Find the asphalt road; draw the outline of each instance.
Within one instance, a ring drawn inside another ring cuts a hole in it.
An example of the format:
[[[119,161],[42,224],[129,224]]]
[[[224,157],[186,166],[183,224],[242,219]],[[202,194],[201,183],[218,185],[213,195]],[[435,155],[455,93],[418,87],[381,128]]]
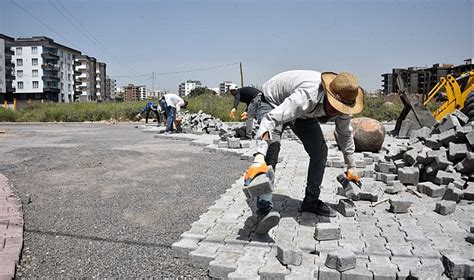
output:
[[[187,142],[154,139],[152,134],[142,132],[131,124],[56,124],[18,125],[0,124],[0,128],[8,128],[8,133],[0,137],[0,172],[8,176],[24,203],[31,197],[31,203],[24,205],[25,228],[23,253],[17,277],[88,277],[121,277],[126,278],[149,277],[206,277],[207,271],[193,268],[188,260],[174,258],[170,245],[217,199],[244,171],[248,163],[233,157],[207,153]]]

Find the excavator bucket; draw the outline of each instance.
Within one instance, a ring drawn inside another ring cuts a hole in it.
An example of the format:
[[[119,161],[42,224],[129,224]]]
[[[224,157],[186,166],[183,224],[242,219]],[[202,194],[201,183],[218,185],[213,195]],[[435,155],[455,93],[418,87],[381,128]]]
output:
[[[398,77],[397,81],[400,91],[400,98],[404,106],[404,107],[396,122],[395,128],[391,134],[400,138],[406,138],[410,136],[410,131],[418,129],[426,126],[428,127],[432,126],[437,122],[428,108],[424,106],[423,102],[418,99],[416,95],[412,94],[407,94],[405,85],[400,77]]]

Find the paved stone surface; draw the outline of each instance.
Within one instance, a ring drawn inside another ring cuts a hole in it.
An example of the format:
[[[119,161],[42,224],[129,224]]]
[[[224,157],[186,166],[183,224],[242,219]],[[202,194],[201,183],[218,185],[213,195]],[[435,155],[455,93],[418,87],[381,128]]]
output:
[[[19,261],[23,243],[23,216],[21,208],[21,203],[18,197],[15,193],[7,177],[0,173],[0,279],[9,279],[14,278],[16,266]]]
[[[191,227],[185,234],[199,232],[204,236],[195,250],[200,250],[199,244],[206,244],[212,240],[219,247],[217,251],[236,250],[243,254],[238,260],[236,269],[227,276],[233,279],[242,278],[309,279],[313,278],[326,279],[394,279],[398,276],[408,276],[410,272],[420,275],[429,266],[431,275],[436,274],[440,279],[444,270],[441,256],[453,252],[466,259],[474,259],[474,246],[465,240],[470,230],[474,205],[463,199],[456,206],[456,211],[448,216],[442,216],[434,211],[436,203],[440,200],[445,190],[434,189],[428,184],[424,195],[420,198],[409,192],[401,191],[396,194],[384,193],[388,183],[392,185],[396,178],[386,176],[378,182],[373,178],[363,178],[363,185],[367,192],[378,197],[379,201],[385,198],[390,198],[412,202],[406,213],[393,213],[389,211],[389,203],[382,203],[372,208],[372,201],[355,201],[354,216],[344,216],[340,214],[335,218],[321,217],[313,214],[297,212],[304,195],[307,167],[309,159],[302,146],[298,141],[283,140],[281,153],[283,160],[277,165],[274,198],[274,208],[282,217],[280,224],[265,237],[257,236],[253,233],[255,220],[255,199],[247,199],[242,191],[243,177],[239,178]],[[325,202],[337,208],[340,199],[346,198],[337,194],[339,184],[335,177],[342,172],[342,153],[338,151],[332,137],[334,126],[329,124],[322,126],[329,148],[328,161],[320,197]],[[356,267],[341,273],[325,266],[326,254],[346,249],[354,252],[357,259]],[[279,243],[296,243],[303,253],[302,265],[283,265],[277,258],[277,248]],[[340,229],[340,239],[319,241],[314,238],[315,227],[319,224],[336,223]],[[373,158],[361,172],[374,169],[378,158],[384,158],[381,154],[356,154],[358,161],[368,157]],[[382,164],[375,170],[391,172],[397,167],[393,164]],[[220,256],[211,251],[208,256],[211,260],[209,269]],[[207,148],[214,153],[222,153],[212,142]],[[240,149],[243,154],[251,155],[254,142],[249,149]],[[387,138],[386,143],[395,143],[395,141],[408,141]]]

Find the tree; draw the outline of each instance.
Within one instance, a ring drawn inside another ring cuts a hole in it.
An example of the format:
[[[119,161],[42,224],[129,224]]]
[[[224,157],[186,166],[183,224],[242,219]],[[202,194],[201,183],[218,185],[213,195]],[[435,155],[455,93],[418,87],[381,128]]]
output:
[[[208,93],[211,94],[215,95],[217,93],[212,90],[206,87],[198,87],[192,90],[191,90],[188,96],[190,97],[194,97]]]

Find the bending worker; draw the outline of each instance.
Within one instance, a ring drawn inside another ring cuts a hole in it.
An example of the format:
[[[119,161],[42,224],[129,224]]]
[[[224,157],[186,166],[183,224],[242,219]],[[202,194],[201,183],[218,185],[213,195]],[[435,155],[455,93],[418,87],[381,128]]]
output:
[[[173,131],[173,125],[176,119],[176,115],[180,110],[182,108],[186,109],[188,102],[177,95],[176,94],[168,93],[170,94],[165,94],[159,101],[160,105],[162,109],[166,114],[167,118],[166,123],[166,127],[165,134],[171,134]]]
[[[286,126],[289,126],[302,142],[303,146],[310,157],[305,194],[300,210],[304,212],[309,212],[324,216],[336,216],[336,212],[319,199],[321,185],[325,169],[328,150],[320,125],[330,120],[335,122],[335,130],[338,135],[338,143],[342,150],[347,168],[354,178],[358,178],[353,155],[355,149],[351,126],[351,115],[359,113],[364,109],[364,91],[358,84],[357,78],[353,74],[346,72],[338,74],[330,72],[323,73],[305,70],[295,70],[281,73],[273,77],[263,85],[263,92],[261,104],[262,119],[256,136],[257,142],[257,151],[252,165],[249,169],[258,167],[265,163],[275,168],[277,163],[282,132]],[[280,216],[277,212],[272,212],[272,192],[259,196],[257,203],[257,211],[258,219],[256,227],[256,233],[265,234],[279,222]]]
[[[159,126],[161,121],[161,117],[160,112],[161,114],[161,108],[158,107],[158,105],[151,101],[149,102],[148,102],[143,110],[139,112],[136,116],[137,119],[140,118],[141,114],[145,112],[146,112],[145,119],[145,123],[148,123],[150,112],[153,112],[156,116],[157,122],[157,126]]]
[[[234,97],[234,102],[233,107],[229,115],[233,120],[235,117],[235,113],[240,101],[247,105],[245,112],[241,114],[241,120],[246,120],[246,135],[245,139],[253,139],[253,119],[257,118],[260,106],[262,92],[256,88],[250,87],[244,87],[237,89],[231,89],[230,92]]]

